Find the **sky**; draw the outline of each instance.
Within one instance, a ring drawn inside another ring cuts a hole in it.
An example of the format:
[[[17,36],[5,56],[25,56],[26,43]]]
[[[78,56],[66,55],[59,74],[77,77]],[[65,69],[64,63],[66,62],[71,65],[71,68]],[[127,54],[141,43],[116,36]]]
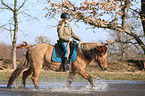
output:
[[[45,18],[46,11],[43,11],[43,7],[44,8],[49,5],[43,4],[41,2],[37,3],[37,0],[28,0],[23,8],[19,11],[22,13],[18,15],[19,28],[17,41],[17,45],[21,44],[24,41],[28,42],[28,44],[35,44],[35,37],[37,37],[41,35],[43,36],[47,36],[51,41],[52,43],[56,43],[56,42],[58,39],[57,28],[51,26],[57,26],[59,19],[60,21],[60,16],[57,16],[57,20],[53,19]],[[106,30],[97,28],[94,29],[95,33],[94,33],[92,29],[86,29],[90,26],[85,25],[83,22],[76,23],[80,26],[78,27],[76,26],[74,21],[70,22],[75,34],[81,38],[82,42],[101,42],[99,41],[106,42],[109,38],[109,34]],[[6,11],[1,10],[3,11],[0,10],[0,17],[1,15],[0,22],[0,26],[8,23],[13,14],[12,13],[12,12],[5,10]],[[0,30],[0,42],[4,42],[7,44],[11,44],[11,36],[10,32],[4,30]],[[10,0],[3,0],[12,7],[13,6],[12,3],[13,0],[11,0],[11,2],[8,1]],[[19,6],[21,4],[23,0],[17,0],[20,2],[18,2]],[[30,15],[31,17],[25,15],[25,14],[26,13]],[[1,8],[3,6],[1,5],[0,5]],[[9,28],[8,24],[7,27]],[[22,12],[26,12],[24,13]]]

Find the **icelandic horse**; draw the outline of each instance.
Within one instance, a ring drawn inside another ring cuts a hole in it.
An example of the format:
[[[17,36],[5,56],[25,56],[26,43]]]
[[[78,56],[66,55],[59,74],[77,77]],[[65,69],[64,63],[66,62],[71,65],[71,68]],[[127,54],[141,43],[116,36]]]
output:
[[[51,70],[62,72],[63,68],[61,63],[52,61],[52,55],[54,47],[54,46],[47,44],[39,44],[37,45],[32,47],[27,51],[23,61],[20,63],[11,75],[8,81],[7,88],[11,88],[12,85],[14,81],[19,75],[22,71],[23,72],[22,81],[22,87],[25,88],[26,80],[26,79],[29,75],[33,75],[32,76],[31,78],[36,89],[37,88],[38,88],[37,82],[40,71],[42,67],[42,66],[46,66]],[[106,59],[107,55],[107,47],[104,45],[99,45],[101,46],[96,46],[93,48],[86,50],[85,50],[82,48],[78,48],[77,51],[77,56],[76,60],[72,63],[70,64],[71,66],[69,72],[68,80],[66,86],[68,88],[69,88],[72,82],[75,75],[78,74],[82,76],[84,78],[88,80],[92,88],[94,86],[92,77],[85,71],[86,66],[93,60],[94,60],[98,63],[102,70],[107,69],[107,63]]]

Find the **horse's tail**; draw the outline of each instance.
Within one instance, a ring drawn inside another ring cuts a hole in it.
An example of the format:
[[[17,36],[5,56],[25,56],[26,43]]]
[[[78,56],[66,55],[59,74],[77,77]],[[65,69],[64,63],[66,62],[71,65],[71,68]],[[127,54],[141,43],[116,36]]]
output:
[[[26,53],[25,58],[17,67],[13,73],[11,75],[8,81],[7,88],[11,88],[11,84],[12,85],[14,81],[19,75],[23,70],[28,68],[29,70],[30,64],[28,59],[28,55],[29,49]]]

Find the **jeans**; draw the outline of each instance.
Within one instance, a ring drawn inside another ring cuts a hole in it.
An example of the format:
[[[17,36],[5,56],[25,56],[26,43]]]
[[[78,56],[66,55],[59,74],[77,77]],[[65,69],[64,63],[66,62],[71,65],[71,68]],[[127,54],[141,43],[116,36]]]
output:
[[[62,43],[61,44],[65,52],[64,57],[63,58],[67,57],[68,59],[70,52],[70,48],[69,43],[64,43],[66,42]]]

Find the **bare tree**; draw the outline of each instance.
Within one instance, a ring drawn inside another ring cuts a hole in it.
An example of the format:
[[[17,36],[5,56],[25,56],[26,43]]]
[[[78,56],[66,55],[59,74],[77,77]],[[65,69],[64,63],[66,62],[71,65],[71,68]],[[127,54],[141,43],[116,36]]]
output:
[[[15,69],[17,65],[16,64],[16,43],[17,39],[18,27],[18,13],[19,11],[24,5],[27,0],[24,0],[22,4],[20,4],[22,5],[17,8],[17,1],[19,0],[14,0],[14,7],[13,8],[9,6],[9,5],[4,2],[4,0],[1,0],[1,3],[4,7],[0,9],[5,9],[9,10],[13,13],[13,17],[14,25],[13,23],[14,27],[14,31],[13,29],[14,33],[13,32],[12,46],[12,60],[13,64],[11,65],[13,65],[13,69]]]
[[[131,59],[139,58],[141,59],[143,55],[143,52],[141,48],[132,37],[124,34],[121,34],[121,40],[119,40],[120,36],[120,34],[119,33],[114,31],[110,31],[109,34],[110,32],[110,39],[114,39],[112,40],[116,41],[114,40],[118,41],[112,44],[111,43],[109,47],[108,45],[110,53],[112,56],[110,57],[114,57],[110,59],[114,59],[119,60],[124,58],[124,60]],[[141,23],[140,20],[136,20],[135,17],[134,17],[127,19],[126,23],[128,23],[127,28],[129,30],[138,34],[138,35],[141,34],[142,34],[141,24],[139,23]],[[123,58],[122,55],[121,57],[122,53],[124,53]],[[145,41],[142,37],[143,42],[145,42]],[[121,51],[123,50],[124,52]],[[115,53],[117,54],[114,54]]]

